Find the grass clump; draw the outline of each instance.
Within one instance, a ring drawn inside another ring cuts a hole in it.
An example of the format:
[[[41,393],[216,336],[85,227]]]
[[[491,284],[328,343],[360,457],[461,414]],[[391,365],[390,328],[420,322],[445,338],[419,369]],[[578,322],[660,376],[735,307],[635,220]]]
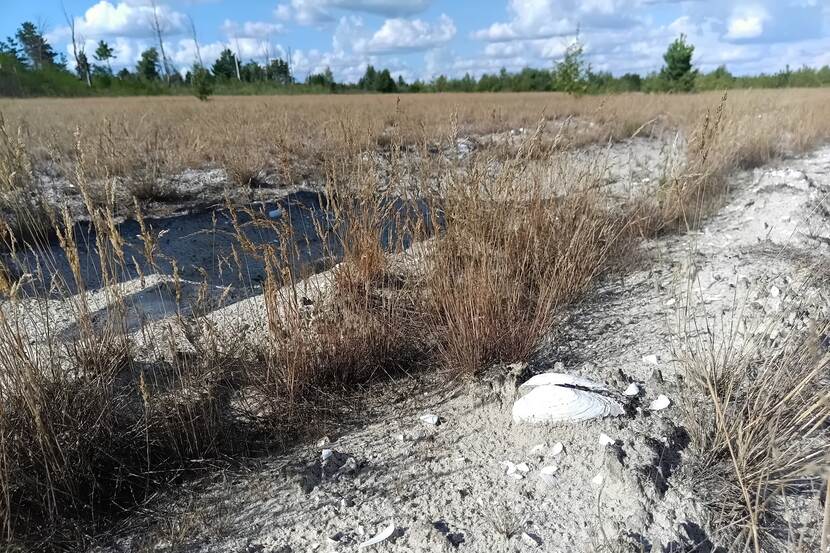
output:
[[[826,426],[830,416],[827,387],[830,358],[822,349],[821,338],[829,329],[826,324],[824,329],[790,336],[781,346],[772,349],[756,337],[742,344],[739,337],[726,335],[721,343],[710,330],[703,334],[707,339],[688,340],[684,346],[681,360],[693,382],[700,386],[707,401],[687,414],[697,453],[692,471],[696,485],[708,491],[705,499],[723,539],[736,549],[755,551],[787,551],[800,540],[815,541],[822,531],[815,526],[815,536],[796,535],[785,517],[793,499],[806,489],[822,493],[826,485],[826,464],[830,450]]]

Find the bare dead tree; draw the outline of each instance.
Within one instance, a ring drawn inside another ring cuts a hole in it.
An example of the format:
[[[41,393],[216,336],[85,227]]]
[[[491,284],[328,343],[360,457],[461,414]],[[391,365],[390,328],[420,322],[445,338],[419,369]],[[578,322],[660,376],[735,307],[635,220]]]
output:
[[[81,77],[85,78],[88,87],[92,87],[88,59],[83,65],[81,62],[76,38],[75,21],[74,16],[71,16],[67,11],[63,2],[61,5],[65,19],[70,30],[71,41],[72,43],[73,56],[75,61],[76,67],[81,74]],[[80,54],[83,54],[83,50],[81,50]]]
[[[235,64],[237,77],[238,81],[241,81],[240,64],[239,59],[240,55],[240,51],[239,46],[238,37],[234,36],[234,39],[236,47]]]
[[[192,37],[194,43],[197,56],[198,63],[200,67],[204,67],[202,56],[201,56],[199,43],[197,38],[197,34],[195,24],[192,18],[188,15]]]
[[[151,5],[153,12],[152,26],[158,41],[161,55],[163,68],[165,73],[166,80],[169,86],[171,80],[170,69],[168,59],[165,53],[161,25],[158,16],[158,12],[156,0],[151,0]]]

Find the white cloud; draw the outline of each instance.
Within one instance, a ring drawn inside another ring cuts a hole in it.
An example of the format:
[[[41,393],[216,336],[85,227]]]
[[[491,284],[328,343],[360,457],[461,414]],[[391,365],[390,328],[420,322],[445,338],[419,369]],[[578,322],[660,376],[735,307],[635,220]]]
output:
[[[153,6],[131,2],[121,2],[113,4],[106,0],[102,0],[89,8],[82,17],[75,18],[76,34],[86,37],[122,37],[145,38],[154,36],[153,25]],[[163,32],[167,34],[177,34],[185,31],[188,26],[187,18],[185,14],[175,11],[166,5],[160,4],[157,9],[157,16]]]
[[[290,2],[277,5],[275,15],[284,20],[292,19],[303,25],[311,25],[335,21],[337,10],[360,12],[388,17],[398,17],[411,16],[426,10],[429,6],[432,0],[290,0]]]
[[[746,39],[759,37],[764,32],[764,22],[769,19],[769,13],[761,6],[741,6],[734,10],[728,24],[727,39]]]
[[[258,21],[248,21],[241,23],[226,19],[223,23],[221,29],[224,34],[230,37],[236,37],[257,38],[262,39],[274,34],[281,33],[284,29],[283,24]]]
[[[449,42],[456,35],[456,28],[452,19],[446,15],[442,14],[436,23],[432,24],[418,19],[410,20],[401,18],[387,19],[379,30],[367,41],[357,41],[354,46],[354,50],[372,53],[386,53],[400,51],[415,51],[431,49]]]
[[[510,0],[508,6],[509,22],[495,22],[488,27],[474,32],[474,38],[493,42],[539,38],[548,38],[575,34],[578,28],[588,29],[593,28],[627,28],[636,24],[636,20],[631,17],[627,8],[639,6],[643,0]]]

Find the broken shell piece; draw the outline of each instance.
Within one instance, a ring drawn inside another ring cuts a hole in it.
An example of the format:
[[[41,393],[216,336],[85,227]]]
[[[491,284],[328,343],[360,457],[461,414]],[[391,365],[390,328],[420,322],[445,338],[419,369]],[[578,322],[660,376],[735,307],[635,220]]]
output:
[[[333,450],[331,449],[323,449],[321,453],[321,460],[324,461],[330,458],[333,454]]]
[[[650,410],[654,411],[658,411],[667,408],[671,403],[668,397],[661,394],[655,400],[651,402],[649,406]]]
[[[358,549],[362,549],[379,543],[387,539],[392,536],[395,531],[395,526],[393,522],[383,530],[376,535],[370,539],[358,545]]]
[[[619,416],[625,413],[622,406],[615,400],[595,392],[561,385],[542,385],[533,387],[526,395],[519,398],[513,405],[512,416],[515,422],[541,423],[546,422],[575,422],[610,416]]]
[[[604,480],[604,475],[601,473],[596,474],[591,481],[594,485],[598,486],[602,485],[602,484]]]
[[[623,392],[624,395],[629,396],[634,396],[638,395],[640,391],[639,386],[635,383],[631,383]]]
[[[657,365],[658,363],[658,356],[655,354],[650,354],[642,357],[643,362],[653,365]]]
[[[544,466],[541,470],[540,468],[540,473],[539,477],[545,484],[552,485],[555,480],[555,474],[558,470],[558,467],[555,465]]]
[[[528,393],[535,388],[542,386],[547,386],[551,385],[578,388],[584,388],[593,391],[608,391],[607,386],[589,379],[568,374],[553,372],[537,374],[519,386],[519,395],[522,396]]]
[[[521,463],[517,465],[516,464],[515,469],[520,472],[525,473],[529,472],[530,468],[529,467],[526,463]]]
[[[564,448],[564,446],[562,442],[557,442],[552,445],[551,451],[552,455],[556,456],[563,452]]]
[[[439,421],[439,416],[432,414],[426,414],[419,417],[422,422],[429,425],[436,426]]]
[[[600,445],[605,446],[607,446],[615,444],[615,440],[606,434],[605,433],[601,433],[599,437],[599,441]]]

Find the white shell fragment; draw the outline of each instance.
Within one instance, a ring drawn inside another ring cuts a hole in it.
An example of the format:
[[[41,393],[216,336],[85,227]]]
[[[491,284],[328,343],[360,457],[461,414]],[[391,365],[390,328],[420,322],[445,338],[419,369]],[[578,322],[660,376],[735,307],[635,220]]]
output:
[[[425,414],[421,416],[420,415],[419,419],[426,424],[434,426],[438,424],[439,420],[439,416],[432,414]]]
[[[604,480],[604,475],[601,473],[596,474],[591,481],[594,485],[598,486],[602,485],[602,484]]]
[[[517,480],[520,480],[524,478],[523,473],[527,473],[530,470],[527,464],[523,463],[517,465],[509,461],[504,461],[500,464],[505,467],[505,474]]]
[[[635,383],[631,383],[622,393],[626,396],[635,396],[639,394],[640,390],[639,386]]]
[[[552,445],[551,451],[552,455],[556,456],[563,452],[564,450],[564,446],[562,442],[557,442]]]
[[[555,465],[544,466],[540,471],[539,477],[545,484],[552,485],[555,480],[555,474],[558,470],[558,467]]]
[[[615,440],[606,434],[605,433],[601,433],[599,437],[599,441],[600,445],[605,446],[607,446],[615,444]]]
[[[395,531],[395,525],[396,524],[392,523],[376,535],[370,539],[358,545],[358,549],[361,549],[375,545],[387,539],[392,536]]]
[[[583,378],[557,373],[546,373],[532,378],[519,388],[521,397],[513,404],[512,414],[514,422],[542,423],[547,422],[575,422],[610,416],[619,416],[625,413],[619,402],[598,392],[607,391],[605,386]],[[524,388],[526,393],[521,395]]]
[[[655,354],[650,354],[642,357],[643,362],[649,364],[654,365],[658,365],[658,356]]]
[[[518,387],[520,397],[526,394],[536,387],[553,385],[579,387],[595,391],[609,391],[606,386],[586,378],[562,373],[551,372],[535,375]]]
[[[658,411],[666,408],[672,403],[667,396],[660,394],[655,400],[650,403],[649,409],[653,411]]]

